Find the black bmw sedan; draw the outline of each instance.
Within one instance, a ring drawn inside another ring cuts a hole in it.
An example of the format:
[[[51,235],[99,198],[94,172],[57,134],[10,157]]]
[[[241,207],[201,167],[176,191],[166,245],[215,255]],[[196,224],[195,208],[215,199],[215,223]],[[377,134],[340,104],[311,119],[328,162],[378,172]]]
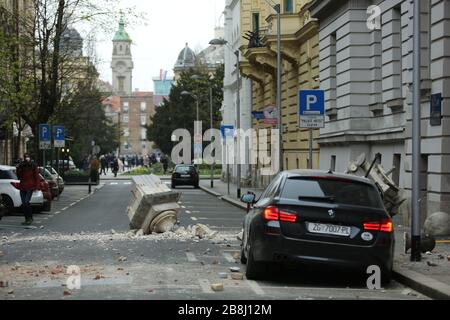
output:
[[[314,266],[335,266],[364,271],[370,266],[377,266],[381,269],[382,284],[389,284],[393,264],[394,244],[394,232],[392,220],[384,206],[381,195],[376,186],[371,180],[354,176],[309,170],[282,171],[264,191],[259,200],[255,200],[253,195],[244,195],[242,201],[255,205],[245,218],[241,260],[246,265],[246,275],[248,279],[262,279],[268,275],[267,267],[275,263],[294,262]]]

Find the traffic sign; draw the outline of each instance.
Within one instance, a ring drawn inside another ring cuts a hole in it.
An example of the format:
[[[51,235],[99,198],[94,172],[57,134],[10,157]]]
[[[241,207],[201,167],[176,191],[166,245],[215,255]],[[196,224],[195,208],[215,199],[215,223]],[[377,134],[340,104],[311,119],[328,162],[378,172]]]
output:
[[[40,150],[47,150],[51,149],[51,130],[50,125],[46,124],[40,124],[39,127],[39,144]]]
[[[225,139],[230,139],[234,138],[234,135],[235,129],[233,125],[223,125],[221,126],[221,130],[222,138]]]
[[[53,129],[54,147],[57,148],[64,148],[65,146],[65,127],[63,126],[54,126]]]
[[[277,108],[273,106],[269,106],[265,108],[263,114],[264,112],[264,123],[268,125],[273,125],[278,124],[278,121]]]
[[[299,95],[299,128],[324,128],[325,124],[325,95],[323,90],[300,90]]]

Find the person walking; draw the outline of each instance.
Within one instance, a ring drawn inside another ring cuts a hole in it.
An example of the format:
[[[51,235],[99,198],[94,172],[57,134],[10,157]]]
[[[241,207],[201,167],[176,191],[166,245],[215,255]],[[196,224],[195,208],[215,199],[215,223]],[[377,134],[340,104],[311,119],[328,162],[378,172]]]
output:
[[[103,154],[100,159],[101,166],[101,170],[100,174],[106,175],[107,174],[108,162],[105,156]]]
[[[90,162],[90,179],[92,183],[98,183],[99,177],[100,162],[98,160],[96,156],[93,156],[91,161]]]
[[[167,172],[169,163],[168,160],[168,159],[164,154],[161,158],[161,162],[163,166],[164,174],[164,176]]]
[[[24,159],[16,168],[17,175],[20,182],[19,187],[22,204],[23,212],[25,217],[25,221],[21,225],[28,226],[33,223],[33,216],[32,209],[30,204],[32,196],[35,190],[39,190],[40,181],[39,172],[38,166],[32,160],[30,154],[25,154]]]
[[[117,174],[119,170],[119,159],[117,158],[115,158],[112,163],[112,172],[114,173],[114,177],[117,177]]]

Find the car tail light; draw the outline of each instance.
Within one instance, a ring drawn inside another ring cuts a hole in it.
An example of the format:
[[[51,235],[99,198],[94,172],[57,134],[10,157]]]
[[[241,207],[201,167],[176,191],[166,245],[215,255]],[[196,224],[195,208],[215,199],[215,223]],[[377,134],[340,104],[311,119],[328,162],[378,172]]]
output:
[[[297,215],[292,213],[289,213],[281,211],[280,214],[280,221],[295,223],[297,220]]]
[[[20,188],[20,183],[18,182],[11,182],[11,185],[15,188],[19,190]]]
[[[268,208],[264,209],[264,219],[268,221],[278,221],[279,219],[279,212],[278,208],[274,207],[266,207]]]
[[[367,231],[379,231],[388,233],[392,233],[394,228],[393,227],[393,222],[389,219],[385,219],[387,220],[383,220],[380,222],[370,222],[364,223],[364,230]]]
[[[393,232],[393,222],[389,219],[385,220],[383,220],[380,226],[380,231],[389,233]]]
[[[295,223],[297,220],[297,215],[292,213],[285,212],[280,210],[276,207],[271,206],[264,209],[264,219],[267,221],[279,221]]]

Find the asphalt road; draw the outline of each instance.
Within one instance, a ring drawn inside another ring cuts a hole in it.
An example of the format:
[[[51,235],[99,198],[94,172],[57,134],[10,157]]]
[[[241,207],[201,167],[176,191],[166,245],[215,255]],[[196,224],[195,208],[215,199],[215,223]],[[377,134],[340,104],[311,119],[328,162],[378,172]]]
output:
[[[110,181],[88,197],[86,187],[69,187],[49,215],[36,216],[36,229],[25,229],[20,227],[21,217],[7,217],[0,222],[0,281],[8,282],[8,286],[0,289],[0,299],[154,299],[158,300],[185,299],[201,300],[244,299],[396,299],[428,299],[413,291],[405,291],[406,287],[394,282],[385,290],[369,291],[359,276],[334,272],[314,273],[298,268],[289,270],[275,269],[267,281],[238,281],[220,278],[219,273],[229,273],[229,267],[240,267],[243,273],[246,269],[234,258],[241,245],[235,236],[241,229],[244,212],[202,191],[185,187],[176,190],[182,191],[180,226],[185,227],[199,223],[206,224],[221,235],[228,235],[226,239],[195,240],[190,238],[176,239],[164,239],[158,236],[130,238],[129,222],[126,212],[130,196],[131,183],[126,181]],[[81,289],[67,292],[66,285],[69,276],[66,272],[69,266],[77,266],[81,272]],[[221,282],[225,288],[223,292],[213,292],[210,285]]]

